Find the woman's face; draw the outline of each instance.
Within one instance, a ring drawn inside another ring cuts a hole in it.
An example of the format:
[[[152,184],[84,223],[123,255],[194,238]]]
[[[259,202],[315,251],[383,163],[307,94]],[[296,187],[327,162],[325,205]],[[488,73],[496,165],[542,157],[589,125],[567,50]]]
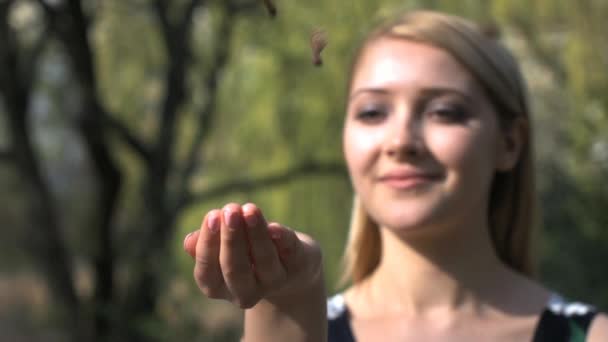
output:
[[[352,80],[344,129],[343,147],[353,185],[363,205],[372,218],[382,226],[402,232],[416,230],[429,226],[439,226],[470,223],[471,217],[485,221],[489,190],[495,170],[504,168],[506,155],[503,135],[499,127],[496,113],[472,75],[445,51],[427,44],[392,38],[381,38],[368,44],[358,62]]]

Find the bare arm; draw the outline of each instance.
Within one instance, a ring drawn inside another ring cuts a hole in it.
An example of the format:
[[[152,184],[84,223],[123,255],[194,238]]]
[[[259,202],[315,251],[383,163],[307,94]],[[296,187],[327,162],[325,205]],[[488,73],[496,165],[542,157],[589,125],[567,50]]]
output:
[[[588,341],[591,342],[603,342],[608,341],[608,315],[604,314],[605,313],[600,313],[594,318],[592,322],[589,330]]]
[[[271,300],[262,300],[254,307],[245,311],[244,341],[248,342],[259,341],[295,341],[322,342],[327,340],[326,294],[321,276],[314,286],[300,293]]]

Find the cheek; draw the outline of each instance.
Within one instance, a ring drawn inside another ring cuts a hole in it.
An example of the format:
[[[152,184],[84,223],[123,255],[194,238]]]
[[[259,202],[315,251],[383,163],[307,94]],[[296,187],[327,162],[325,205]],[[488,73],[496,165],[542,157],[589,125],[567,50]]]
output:
[[[446,169],[450,174],[450,171],[458,173],[458,177],[463,177],[482,180],[478,178],[493,174],[495,143],[488,134],[481,130],[472,130],[446,129],[446,131],[442,130],[438,130],[429,135],[428,146],[434,156]]]
[[[434,131],[428,140],[428,144],[432,154],[443,164],[448,167],[466,163],[466,158],[470,157],[470,153],[474,148],[472,140],[465,132],[450,132]]]
[[[346,124],[343,135],[343,149],[348,168],[355,184],[360,182],[359,177],[371,171],[374,163],[378,158],[381,148],[381,144],[383,135],[380,129],[368,128],[361,127],[354,124]]]

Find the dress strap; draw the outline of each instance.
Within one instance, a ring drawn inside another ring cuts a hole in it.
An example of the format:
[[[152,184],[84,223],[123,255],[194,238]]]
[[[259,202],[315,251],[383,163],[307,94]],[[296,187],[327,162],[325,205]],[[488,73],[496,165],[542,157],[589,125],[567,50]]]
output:
[[[553,293],[550,298],[542,314],[536,329],[533,342],[585,342],[590,324],[597,313],[596,309],[592,306],[578,302],[569,302],[557,294]]]
[[[328,342],[354,342],[355,340],[351,330],[350,324],[349,313],[343,296],[341,293],[333,296],[327,301],[328,332]]]

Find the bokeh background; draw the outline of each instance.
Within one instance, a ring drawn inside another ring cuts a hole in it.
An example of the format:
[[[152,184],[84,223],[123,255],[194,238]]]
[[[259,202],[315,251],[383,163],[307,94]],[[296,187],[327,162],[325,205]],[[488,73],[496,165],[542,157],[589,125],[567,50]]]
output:
[[[333,292],[341,270],[339,263],[347,229],[352,192],[341,155],[341,132],[347,76],[354,47],[372,23],[398,9],[431,8],[462,15],[484,24],[498,24],[504,42],[520,60],[529,85],[533,108],[540,214],[536,246],[541,281],[568,296],[608,309],[608,23],[608,0],[468,0],[456,1],[356,0],[276,0],[278,15],[272,20],[260,0],[0,0],[0,341],[237,341],[243,314],[229,304],[203,298],[192,279],[192,259],[181,250],[184,234],[198,228],[205,212],[231,201],[257,203],[269,218],[313,235],[323,247],[328,286]],[[321,28],[330,41],[323,53],[323,67],[313,67],[309,43],[311,31]]]

